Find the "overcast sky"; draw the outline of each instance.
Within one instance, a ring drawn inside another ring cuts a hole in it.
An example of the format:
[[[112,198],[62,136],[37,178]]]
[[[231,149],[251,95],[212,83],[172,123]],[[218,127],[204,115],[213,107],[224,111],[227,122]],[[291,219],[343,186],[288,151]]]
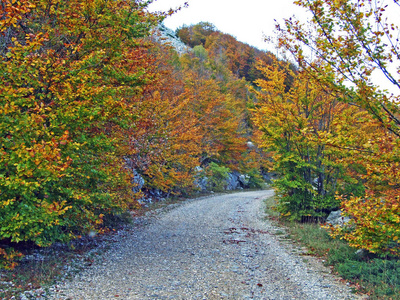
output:
[[[225,33],[231,34],[239,40],[263,50],[273,50],[273,45],[264,42],[263,34],[273,35],[274,25],[274,19],[282,23],[283,18],[287,18],[295,14],[298,18],[304,15],[304,10],[293,4],[293,0],[188,0],[158,0],[149,6],[149,11],[167,11],[171,8],[176,8],[188,1],[189,7],[185,8],[165,20],[164,24],[173,30],[185,24],[187,25],[196,24],[202,21],[206,21],[215,25],[217,29]]]

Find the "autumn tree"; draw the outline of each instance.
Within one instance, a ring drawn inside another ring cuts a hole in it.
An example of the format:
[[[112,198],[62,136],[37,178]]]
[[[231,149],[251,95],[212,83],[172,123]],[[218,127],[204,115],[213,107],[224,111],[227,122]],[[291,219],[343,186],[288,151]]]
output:
[[[170,194],[189,194],[195,190],[195,167],[200,165],[199,159],[203,150],[201,142],[202,136],[198,126],[200,121],[192,110],[190,104],[191,98],[186,93],[185,88],[184,75],[179,65],[179,58],[171,47],[163,45],[153,45],[151,52],[154,58],[152,62],[157,68],[156,79],[152,84],[145,87],[142,94],[137,99],[135,103],[135,109],[137,116],[133,122],[133,126],[125,134],[129,147],[126,158],[131,161],[133,167],[145,180],[144,190],[148,192],[161,192],[164,196]]]
[[[18,1],[9,0],[1,2],[0,19],[1,42],[0,79],[2,83],[0,87],[0,190],[0,240],[14,242],[31,241],[40,246],[46,246],[56,241],[66,241],[83,232],[95,229],[101,224],[104,214],[116,212],[134,204],[135,198],[131,191],[131,176],[124,166],[122,130],[129,127],[136,114],[133,104],[135,97],[142,92],[140,87],[152,82],[151,66],[147,59],[148,47],[142,38],[148,35],[152,25],[157,21],[155,17],[144,12],[145,5],[135,1],[56,1],[28,0]],[[0,250],[0,255],[9,259],[11,249]]]
[[[293,54],[300,66],[308,70],[309,76],[328,86],[331,90],[342,94],[339,100],[368,111],[370,118],[364,125],[375,130],[355,131],[332,145],[352,154],[346,160],[362,165],[358,172],[351,172],[353,176],[358,176],[363,179],[366,190],[365,195],[341,197],[343,211],[353,219],[345,228],[333,230],[340,234],[354,246],[378,253],[399,255],[400,222],[399,199],[400,195],[399,158],[398,148],[400,136],[399,107],[399,45],[397,40],[399,28],[390,17],[400,10],[398,1],[391,1],[386,5],[371,0],[354,1],[344,0],[336,1],[303,0],[294,2],[310,11],[312,16],[310,24],[305,25],[294,19],[286,20],[284,26],[280,27],[280,45]],[[325,62],[321,65],[314,65],[307,52]],[[389,92],[381,87],[377,78],[382,78],[392,90]],[[362,135],[355,139],[356,134]]]
[[[291,19],[285,21],[285,27],[278,26],[281,30],[280,44],[294,55],[300,65],[310,65],[311,61],[307,57],[305,50],[301,45],[308,46],[312,53],[326,62],[334,72],[335,76],[330,78],[324,75],[324,67],[313,67],[314,74],[336,89],[347,93],[347,101],[357,104],[366,109],[385,126],[399,137],[398,128],[400,124],[398,118],[398,97],[382,89],[377,83],[375,75],[383,74],[378,78],[382,78],[395,90],[400,89],[398,74],[400,57],[399,56],[399,46],[396,40],[399,28],[388,19],[388,9],[395,11],[400,11],[399,4],[395,0],[389,5],[381,6],[379,2],[367,0],[359,1],[350,1],[346,0],[334,1],[304,0],[295,2],[312,13],[311,31],[298,21]]]
[[[137,101],[137,111],[141,112],[134,122],[135,125],[127,136],[131,139],[132,143],[130,158],[138,172],[142,175],[146,182],[144,189],[151,192],[160,192],[166,195],[171,194],[188,194],[196,190],[195,181],[199,167],[208,168],[210,163],[216,163],[232,170],[246,170],[248,158],[244,155],[247,151],[245,135],[245,129],[243,125],[246,93],[247,88],[245,82],[232,77],[226,69],[222,80],[218,73],[222,70],[215,70],[211,64],[207,52],[202,45],[194,46],[193,52],[177,57],[173,50],[165,46],[154,46],[152,52],[156,58],[154,62],[158,71],[157,81],[144,89],[143,94]]]
[[[245,140],[241,133],[241,116],[243,116],[245,106],[244,102],[236,98],[227,91],[223,91],[216,80],[212,78],[213,71],[202,62],[202,55],[200,52],[200,57],[193,57],[187,56],[182,58],[184,66],[185,82],[185,97],[190,98],[189,104],[192,110],[200,121],[197,126],[201,127],[203,154],[202,152],[201,165],[213,161],[219,162],[225,164],[229,167],[236,165],[240,160],[241,153],[245,150]]]
[[[344,116],[357,115],[358,109],[337,101],[338,95],[334,95],[316,80],[309,78],[306,71],[296,72],[291,71],[288,63],[276,61],[273,66],[260,63],[259,69],[267,79],[260,79],[255,82],[260,89],[254,90],[257,100],[253,114],[253,119],[259,131],[259,144],[267,151],[272,153],[273,171],[280,175],[274,182],[280,204],[279,208],[282,214],[296,220],[313,220],[324,217],[332,210],[340,205],[335,198],[335,193],[349,183],[345,179],[343,175],[343,165],[337,161],[342,157],[340,150],[328,147],[320,138],[328,136],[340,136],[341,127],[346,126],[337,120]],[[287,76],[293,76],[294,81],[289,89],[285,83]]]
[[[176,32],[178,36],[183,42],[191,47],[194,47],[200,45],[205,45],[208,36],[212,34],[216,29],[214,25],[208,22],[201,22],[195,25],[189,26],[185,25],[177,29]]]

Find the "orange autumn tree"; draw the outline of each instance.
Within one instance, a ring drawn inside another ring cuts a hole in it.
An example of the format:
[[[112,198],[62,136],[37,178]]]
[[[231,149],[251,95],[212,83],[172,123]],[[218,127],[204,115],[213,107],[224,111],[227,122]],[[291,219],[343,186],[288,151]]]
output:
[[[182,41],[183,42],[187,45],[193,48],[194,47],[200,45],[204,46],[206,42],[208,36],[209,36],[216,31],[216,29],[214,25],[208,22],[201,22],[195,25],[189,26],[184,25],[180,28],[177,30],[177,34]]]
[[[247,138],[245,108],[247,96],[246,81],[235,78],[230,71],[222,66],[217,66],[210,60],[204,47],[199,45],[194,48],[192,53],[185,54],[180,57],[171,47],[158,45],[152,48],[151,52],[154,57],[153,64],[157,70],[156,81],[142,90],[143,94],[137,98],[136,108],[138,113],[131,131],[126,135],[131,144],[129,157],[133,163],[135,169],[145,180],[144,190],[159,197],[164,197],[171,193],[176,194],[189,194],[198,188],[194,181],[207,172],[210,163],[215,163],[224,168],[246,172],[257,168],[254,155],[246,147]],[[257,172],[253,171],[253,179]]]
[[[217,80],[213,79],[213,72],[208,63],[206,51],[203,49],[195,54],[193,58],[188,55],[182,57],[182,61],[185,86],[184,97],[190,100],[188,104],[198,120],[197,127],[199,127],[202,137],[201,144],[202,146],[201,165],[207,164],[212,161],[223,164],[232,169],[236,168],[240,161],[241,154],[246,150],[246,141],[242,133],[241,122],[244,116],[245,103],[242,99],[238,99],[228,91],[224,91]]]
[[[147,46],[142,38],[149,34],[149,29],[156,21],[155,17],[144,12],[145,5],[135,1],[85,1],[5,0],[0,5],[0,57],[0,111],[0,241],[12,242],[32,241],[40,246],[46,246],[56,241],[67,241],[78,233],[94,229],[100,224],[105,213],[117,212],[126,207],[134,200],[131,190],[130,175],[124,166],[122,147],[126,141],[118,133],[130,126],[135,117],[133,102],[143,86],[152,82],[151,67],[147,61]],[[0,250],[0,257],[10,258],[13,254],[11,248]]]
[[[137,99],[135,106],[138,117],[134,120],[133,125],[126,135],[129,145],[128,156],[137,172],[143,177],[146,182],[144,189],[148,191],[161,191],[164,195],[173,194],[189,193],[196,189],[194,185],[195,167],[199,165],[199,157],[202,151],[201,140],[202,136],[198,127],[199,121],[189,105],[191,98],[186,96],[182,71],[173,65],[173,61],[179,59],[170,46],[154,45],[151,52],[154,57],[152,64],[156,66],[157,72],[156,76],[157,80],[146,87]]]
[[[385,255],[400,255],[398,241],[400,237],[399,182],[400,168],[398,159],[399,151],[399,140],[393,137],[392,133],[383,128],[381,123],[364,114],[363,118],[357,118],[357,127],[351,129],[343,127],[341,136],[326,136],[324,140],[329,146],[342,150],[344,155],[341,162],[347,166],[359,166],[355,168],[348,168],[348,174],[353,178],[357,178],[363,182],[365,193],[360,195],[353,191],[347,194],[338,194],[337,198],[341,200],[343,213],[352,219],[343,227],[330,227],[333,237],[340,236],[349,242],[351,246],[368,250],[374,253]]]
[[[303,0],[295,2],[313,14],[309,27],[294,19],[286,20],[284,26],[280,27],[280,45],[292,53],[301,67],[310,66],[308,75],[327,85],[331,90],[344,94],[339,100],[361,108],[368,112],[370,117],[365,126],[376,129],[374,130],[348,132],[350,136],[334,141],[334,146],[342,148],[344,153],[348,150],[347,162],[361,165],[357,172],[351,172],[351,175],[361,177],[366,189],[365,195],[349,195],[340,197],[345,214],[351,217],[350,223],[343,228],[333,228],[334,234],[343,237],[353,246],[384,255],[400,255],[400,219],[399,201],[400,195],[399,159],[400,121],[399,95],[400,81],[398,73],[400,66],[399,46],[396,38],[400,32],[398,27],[391,18],[394,12],[400,12],[399,2],[391,1],[384,6],[379,2],[368,0],[357,1],[343,0],[338,1]],[[305,50],[308,46],[314,56],[324,61],[325,65],[313,65],[312,60],[308,58]],[[383,80],[396,92],[392,93],[381,88],[375,76],[380,73]],[[359,139],[354,138],[355,134],[360,134]],[[328,67],[333,72],[326,72]]]

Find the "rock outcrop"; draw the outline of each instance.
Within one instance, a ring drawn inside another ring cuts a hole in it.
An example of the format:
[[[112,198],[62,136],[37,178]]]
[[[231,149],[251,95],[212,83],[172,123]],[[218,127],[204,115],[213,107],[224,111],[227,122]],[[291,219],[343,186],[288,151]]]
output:
[[[159,24],[155,31],[153,35],[153,38],[158,42],[164,44],[168,44],[172,46],[176,51],[179,55],[189,52],[193,50],[191,48],[186,46],[176,35],[174,31],[166,27],[162,24]]]

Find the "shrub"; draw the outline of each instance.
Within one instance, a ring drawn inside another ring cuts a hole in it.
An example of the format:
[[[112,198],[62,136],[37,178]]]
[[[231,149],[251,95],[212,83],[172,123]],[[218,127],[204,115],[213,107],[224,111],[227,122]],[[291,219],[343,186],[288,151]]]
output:
[[[208,177],[209,175],[209,184],[211,189],[215,191],[220,192],[224,190],[226,185],[226,181],[228,178],[230,169],[226,167],[222,166],[220,166],[217,164],[213,162],[211,162],[208,167],[207,172]]]

